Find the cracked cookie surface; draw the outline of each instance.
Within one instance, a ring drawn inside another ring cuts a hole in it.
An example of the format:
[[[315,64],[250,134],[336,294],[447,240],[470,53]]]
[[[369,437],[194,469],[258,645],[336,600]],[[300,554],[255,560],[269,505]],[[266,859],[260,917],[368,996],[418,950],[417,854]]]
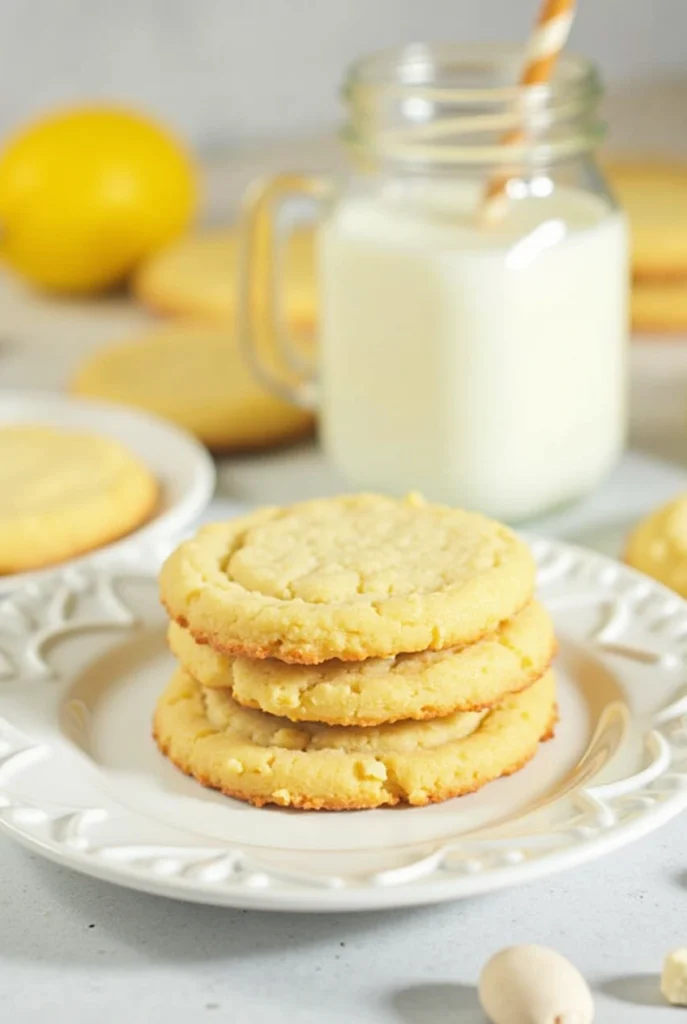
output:
[[[331,724],[368,726],[405,719],[426,719],[460,711],[470,711],[490,707],[509,693],[521,691],[542,676],[549,666],[556,648],[552,622],[543,606],[534,601],[519,614],[479,642],[462,649],[420,652],[358,662],[329,661],[314,666],[288,665],[275,659],[256,660],[219,654],[207,645],[198,644],[187,630],[171,622],[168,633],[169,647],[182,666],[206,688],[230,688],[237,703],[296,721],[311,721]]]
[[[161,751],[181,769],[205,785],[259,806],[269,803],[306,809],[363,809],[406,802],[418,806],[475,791],[491,781],[520,769],[535,753],[539,742],[551,736],[556,718],[555,683],[551,671],[523,692],[508,696],[502,703],[487,711],[459,713],[426,722],[403,722],[371,728],[338,728],[312,723],[296,724],[237,704],[227,690],[205,689],[185,671],[179,669],[160,698],[154,718],[154,734]]]
[[[210,525],[182,545],[167,559],[160,576],[161,598],[172,619],[189,630],[194,638],[222,653],[257,658],[275,657],[290,663],[317,664],[335,658],[346,661],[467,645],[490,633],[524,607],[533,595],[535,566],[527,546],[507,528],[479,514],[427,503],[416,497],[400,500],[372,495],[356,495],[305,502],[285,508],[268,508],[229,522]]]

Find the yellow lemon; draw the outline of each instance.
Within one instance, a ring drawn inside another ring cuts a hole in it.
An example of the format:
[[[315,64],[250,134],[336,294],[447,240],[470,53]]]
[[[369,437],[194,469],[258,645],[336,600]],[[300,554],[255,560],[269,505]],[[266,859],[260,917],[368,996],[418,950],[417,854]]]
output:
[[[73,293],[97,291],[120,282],[138,262],[174,239],[187,228],[195,210],[197,194],[195,174],[191,159],[174,137],[150,119],[123,108],[102,105],[57,112],[30,125],[10,140],[0,157],[0,255],[4,261],[37,286],[58,292]]]

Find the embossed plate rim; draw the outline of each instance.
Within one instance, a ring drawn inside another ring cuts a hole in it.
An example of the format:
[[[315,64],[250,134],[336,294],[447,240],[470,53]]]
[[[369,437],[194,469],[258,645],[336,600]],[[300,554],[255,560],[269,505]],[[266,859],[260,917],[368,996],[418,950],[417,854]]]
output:
[[[26,846],[63,865],[126,887],[190,901],[247,908],[296,911],[364,910],[437,902],[491,891],[567,869],[614,850],[650,832],[687,807],[687,603],[657,583],[604,556],[555,541],[533,539],[544,600],[554,607],[595,604],[606,611],[592,638],[576,637],[602,661],[611,658],[616,672],[631,688],[650,671],[653,684],[665,692],[642,733],[642,756],[635,771],[610,782],[587,779],[552,804],[567,813],[561,825],[533,825],[514,835],[536,812],[528,812],[519,819],[478,829],[474,836],[455,836],[413,844],[414,859],[388,869],[312,874],[261,862],[259,848],[249,843],[205,841],[197,833],[179,826],[173,840],[137,842],[142,816],[94,786],[94,805],[69,807],[67,757],[60,766],[67,788],[60,813],[21,803],[12,785],[46,742],[45,736],[35,741],[12,724],[12,702],[4,696],[0,672],[0,829]],[[15,709],[17,688],[37,682],[51,669],[41,656],[41,645],[68,633],[93,632],[94,621],[70,622],[66,610],[83,593],[104,609],[94,628],[131,627],[133,616],[116,591],[116,581],[137,576],[149,580],[155,569],[152,554],[148,566],[119,556],[105,564],[73,566],[47,580],[34,582],[0,603],[0,651],[6,658],[4,677],[14,688]],[[121,843],[98,844],[92,837],[105,820],[112,824],[112,810],[121,816]],[[629,627],[632,640],[640,628],[657,641],[646,648],[622,642]],[[7,668],[14,647],[21,652],[19,663]],[[45,825],[59,838],[46,839],[40,832]],[[174,831],[154,821],[163,837]],[[55,784],[54,764],[48,773],[51,787]],[[330,851],[315,851],[311,856],[324,858]],[[56,680],[68,687],[69,673]]]

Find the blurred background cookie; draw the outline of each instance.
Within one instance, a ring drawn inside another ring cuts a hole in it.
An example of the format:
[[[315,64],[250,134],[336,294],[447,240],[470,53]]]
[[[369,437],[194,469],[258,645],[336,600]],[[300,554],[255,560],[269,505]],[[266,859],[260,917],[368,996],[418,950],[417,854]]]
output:
[[[142,266],[133,279],[133,289],[138,299],[152,310],[161,314],[213,321],[234,322],[236,318],[238,258],[238,231],[232,227],[197,234],[183,239],[163,250]],[[285,250],[285,278],[286,314],[291,326],[313,329],[316,312],[316,295],[314,257],[314,240],[312,231],[301,229],[291,236]]]
[[[631,299],[631,313],[633,329],[640,332],[680,334],[687,331],[687,276],[684,280],[680,278],[650,281],[646,280],[634,282]]]
[[[619,159],[609,163],[607,170],[617,197],[627,213],[630,221],[632,241],[632,269],[635,280],[687,277],[687,164],[646,158],[641,160]]]
[[[117,402],[153,412],[187,429],[214,451],[231,451],[260,448],[286,442],[309,433],[314,423],[311,413],[281,401],[259,385],[242,357],[236,337],[230,328],[202,324],[172,323],[142,335],[107,346],[95,352],[78,370],[70,386],[73,393]]]
[[[687,495],[683,494],[652,512],[638,524],[629,536],[625,552],[625,561],[630,565],[665,584],[683,596],[687,598]]]
[[[626,211],[630,223],[633,284],[631,308],[632,327],[638,332],[675,333],[687,330],[687,163],[656,158],[617,158],[609,162],[606,169],[617,198]]]
[[[134,530],[152,515],[158,496],[158,484],[149,469],[123,446],[110,438],[38,425],[0,427],[0,574],[16,573],[48,566],[97,548]]]

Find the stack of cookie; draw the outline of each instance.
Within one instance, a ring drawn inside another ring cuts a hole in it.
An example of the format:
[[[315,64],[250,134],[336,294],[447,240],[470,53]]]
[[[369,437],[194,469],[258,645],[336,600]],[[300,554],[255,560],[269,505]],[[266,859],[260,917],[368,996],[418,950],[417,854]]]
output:
[[[467,793],[524,765],[552,732],[556,717],[554,680],[549,668],[556,647],[552,624],[544,608],[533,599],[535,568],[527,546],[506,528],[479,515],[422,502],[361,495],[261,510],[245,518],[206,527],[169,557],[161,573],[161,597],[170,615],[169,643],[180,665],[157,705],[154,728],[159,748],[178,766],[204,784],[258,805],[269,803],[311,809],[369,808],[403,802],[420,805]]]

